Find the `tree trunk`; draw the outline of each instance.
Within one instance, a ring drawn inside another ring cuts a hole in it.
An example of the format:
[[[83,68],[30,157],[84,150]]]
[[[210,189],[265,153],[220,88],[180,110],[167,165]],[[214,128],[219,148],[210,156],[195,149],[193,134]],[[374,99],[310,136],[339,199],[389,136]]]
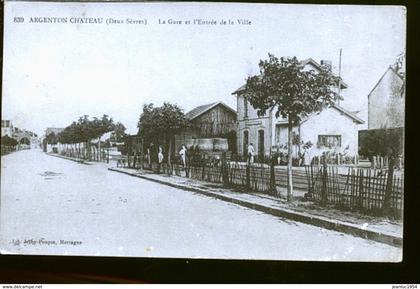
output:
[[[143,137],[141,140],[141,144],[140,157],[141,157],[140,162],[141,160],[140,166],[141,164],[140,168],[143,169],[144,169],[144,146]]]
[[[98,140],[98,149],[99,153],[98,160],[100,163],[101,159],[101,137],[99,137]]]
[[[83,142],[83,157],[86,161],[87,157],[87,152],[88,154],[87,149],[87,143],[85,142]]]
[[[172,139],[173,138],[169,137],[168,155],[168,159],[167,161],[168,165],[168,169],[171,170],[171,163],[172,147]]]
[[[292,132],[293,126],[292,121],[290,115],[288,118],[288,154],[287,175],[287,201],[290,202],[293,200],[293,193],[292,172],[292,165],[293,155],[292,157],[293,149],[293,145]]]

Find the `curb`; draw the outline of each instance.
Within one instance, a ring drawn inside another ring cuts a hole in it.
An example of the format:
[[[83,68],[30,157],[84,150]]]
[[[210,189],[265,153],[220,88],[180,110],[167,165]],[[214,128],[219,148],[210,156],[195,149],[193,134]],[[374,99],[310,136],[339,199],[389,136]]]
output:
[[[82,164],[86,165],[90,165],[90,163],[86,162],[86,161],[74,158],[64,156],[51,153],[46,153],[47,155],[55,157],[64,159],[69,160]]]
[[[237,199],[213,192],[202,189],[180,184],[176,184],[152,178],[134,173],[122,171],[115,168],[108,168],[108,170],[144,179],[165,185],[184,190],[198,193],[232,203],[258,211],[273,215],[274,216],[291,220],[311,225],[352,235],[366,239],[379,242],[398,247],[402,247],[402,238],[386,234],[376,231],[368,230],[357,227],[351,224],[318,216],[311,215],[306,213],[285,209],[274,208],[259,204],[257,204],[247,201]]]

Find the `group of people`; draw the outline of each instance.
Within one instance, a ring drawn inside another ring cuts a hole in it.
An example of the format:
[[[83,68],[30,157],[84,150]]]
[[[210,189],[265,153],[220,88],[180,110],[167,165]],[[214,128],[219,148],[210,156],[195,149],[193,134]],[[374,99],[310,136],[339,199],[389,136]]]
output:
[[[158,148],[156,158],[154,156],[153,149],[154,145],[152,143],[147,149],[146,151],[145,158],[147,162],[149,165],[156,160],[157,160],[158,165],[161,166],[164,162],[165,157],[162,145],[159,145]],[[183,167],[186,167],[187,161],[187,149],[185,145],[182,145],[181,148],[178,153],[179,158],[180,162]]]
[[[162,145],[159,145],[157,151],[154,148],[156,147],[151,143],[150,146],[146,149],[145,160],[149,165],[153,162],[157,162],[160,167],[163,164],[165,159],[164,151]],[[197,151],[192,148],[191,147],[190,152],[184,144],[183,144],[178,152],[177,156],[181,165],[185,168],[189,159],[193,159],[195,155],[200,155]],[[253,144],[254,143],[250,143],[247,148],[247,163],[254,163],[255,154],[255,150]]]

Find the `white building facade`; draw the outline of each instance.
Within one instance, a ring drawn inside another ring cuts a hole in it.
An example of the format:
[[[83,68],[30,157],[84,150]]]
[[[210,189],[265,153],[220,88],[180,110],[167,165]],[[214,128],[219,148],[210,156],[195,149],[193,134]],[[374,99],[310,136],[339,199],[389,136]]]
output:
[[[320,156],[325,152],[332,152],[353,157],[358,154],[358,132],[359,126],[365,122],[351,112],[337,105],[325,109],[318,113],[315,113],[301,120],[300,124],[293,128],[293,136],[296,141],[293,150],[296,158],[304,143],[310,142],[312,145],[306,152],[306,156],[310,161],[313,157]],[[288,130],[287,119],[279,118],[275,118],[275,111],[268,111],[262,116],[258,116],[257,110],[253,108],[242,93],[244,85],[233,93],[237,99],[238,124],[237,137],[238,154],[243,156],[247,154],[247,147],[251,142],[253,146],[258,159],[269,157],[274,152],[278,152],[281,148],[286,146],[288,141]],[[310,66],[310,69],[319,69],[319,64],[318,64],[311,59],[303,61],[304,65]],[[344,83],[342,83],[342,90],[348,86]]]
[[[371,91],[368,96],[368,129],[396,128],[400,128],[404,127],[405,109],[405,55],[403,54],[397,58],[396,62],[387,69]]]

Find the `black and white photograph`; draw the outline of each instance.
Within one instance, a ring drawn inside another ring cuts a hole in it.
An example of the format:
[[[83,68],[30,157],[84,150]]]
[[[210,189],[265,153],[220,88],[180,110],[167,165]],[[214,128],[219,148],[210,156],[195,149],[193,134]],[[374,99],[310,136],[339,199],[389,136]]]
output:
[[[404,140],[406,73],[406,8],[402,6],[228,3],[45,2],[5,1],[1,131],[0,253],[8,255],[52,255],[203,259],[374,262],[403,262],[404,202]]]

